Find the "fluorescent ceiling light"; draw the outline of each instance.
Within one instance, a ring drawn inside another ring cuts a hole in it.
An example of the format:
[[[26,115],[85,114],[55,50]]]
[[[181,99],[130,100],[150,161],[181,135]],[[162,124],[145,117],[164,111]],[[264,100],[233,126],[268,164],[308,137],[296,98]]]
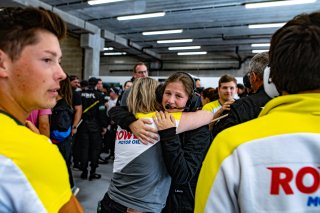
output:
[[[112,47],[107,47],[102,49],[105,51],[109,51],[115,49]]]
[[[274,28],[281,27],[287,23],[269,23],[267,24],[252,24],[247,26],[251,29],[260,28]]]
[[[202,47],[200,46],[184,46],[180,47],[168,47],[169,50],[180,50],[195,49],[199,49]]]
[[[133,15],[125,16],[120,16],[116,18],[120,21],[126,20],[139,19],[150,18],[157,17],[161,17],[165,15],[165,12],[160,12],[156,13],[152,13],[144,14]]]
[[[256,8],[272,7],[281,6],[293,5],[302,4],[313,3],[317,1],[315,0],[286,0],[282,1],[273,1],[265,2],[255,3],[251,3],[245,4],[245,8],[249,9]]]
[[[124,52],[107,52],[109,53],[104,53],[104,55],[110,55],[108,56],[113,55],[125,55],[128,53]]]
[[[252,53],[257,53],[268,52],[270,50],[252,50]]]
[[[170,30],[156,31],[144,32],[141,34],[146,35],[152,35],[167,34],[171,34],[182,33],[183,31],[182,29],[179,29],[175,30]]]
[[[89,0],[88,3],[90,5],[92,5],[103,4],[116,2],[123,1],[125,0]]]
[[[158,40],[157,43],[182,43],[191,42],[194,40],[192,39],[177,39],[175,40]]]
[[[255,44],[251,44],[251,47],[269,47],[270,45],[270,43],[259,43]]]
[[[179,52],[176,54],[181,55],[204,55],[208,53],[205,51],[201,51],[203,52]]]
[[[123,60],[114,60],[114,63],[117,64],[122,64],[126,62]]]

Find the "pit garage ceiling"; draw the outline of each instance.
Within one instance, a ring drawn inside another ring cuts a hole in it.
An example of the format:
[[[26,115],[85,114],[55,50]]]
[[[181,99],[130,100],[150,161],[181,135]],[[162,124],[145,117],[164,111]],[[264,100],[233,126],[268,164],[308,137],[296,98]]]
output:
[[[114,48],[112,52],[125,52],[129,55],[135,55],[151,61],[169,62],[185,56],[177,56],[177,50],[169,50],[168,47],[191,46],[200,46],[199,50],[183,50],[183,52],[204,51],[208,54],[201,56],[186,56],[191,60],[195,58],[203,63],[212,60],[236,61],[240,62],[253,56],[252,49],[268,49],[268,47],[252,47],[252,44],[270,43],[271,35],[279,28],[249,28],[248,25],[254,24],[277,23],[284,23],[300,13],[309,13],[320,9],[320,0],[307,4],[300,4],[288,6],[248,9],[244,6],[249,3],[266,2],[259,0],[140,0],[129,0],[97,5],[89,5],[87,1],[71,0],[44,0],[40,1],[32,0],[1,0],[0,7],[20,5],[39,5],[39,2],[48,7],[65,13],[63,17],[69,19],[68,23],[70,32],[76,35],[84,33],[94,33],[98,29],[105,40],[105,46]],[[165,12],[164,16],[160,17],[121,21],[116,18],[122,16],[158,12]],[[175,30],[180,28],[183,33],[158,35],[143,35],[142,32],[166,30]],[[161,44],[156,41],[168,39],[193,39],[191,43]]]

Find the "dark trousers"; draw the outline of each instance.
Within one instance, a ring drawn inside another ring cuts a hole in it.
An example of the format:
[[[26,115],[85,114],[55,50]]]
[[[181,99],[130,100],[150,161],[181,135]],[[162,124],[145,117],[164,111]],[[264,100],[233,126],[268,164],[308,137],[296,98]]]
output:
[[[71,167],[71,162],[72,144],[72,139],[71,134],[67,139],[62,142],[59,143],[55,145],[57,145],[59,150],[65,161],[67,166],[69,176],[69,180],[71,187],[71,189],[74,185],[73,177]]]
[[[88,171],[88,163],[90,160],[90,166],[91,168],[90,173],[93,174],[95,173],[101,149],[101,143],[102,139],[100,133],[100,128],[98,128],[92,129],[85,125],[81,125],[80,131],[77,134],[78,140],[80,147],[80,159],[81,169],[84,173]]]
[[[118,203],[117,203],[110,198],[107,193],[106,193],[102,201],[101,202],[101,211],[98,213],[127,213],[127,207],[124,206]]]
[[[108,130],[105,136],[107,144],[107,146],[110,151],[110,156],[114,156],[115,144],[116,133],[116,129],[112,127],[111,130]]]
[[[80,163],[80,150],[81,146],[80,146],[77,138],[77,134],[75,134],[72,138],[73,142],[72,140],[72,154],[74,167],[78,167]]]

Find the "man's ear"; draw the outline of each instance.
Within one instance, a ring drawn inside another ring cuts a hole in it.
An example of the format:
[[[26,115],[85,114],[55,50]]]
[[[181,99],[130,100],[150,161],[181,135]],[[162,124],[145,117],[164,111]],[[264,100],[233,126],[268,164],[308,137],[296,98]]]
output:
[[[0,78],[3,78],[8,76],[8,63],[10,59],[9,58],[7,54],[0,49]]]
[[[252,82],[256,82],[258,77],[256,73],[253,71],[251,74],[252,78]]]

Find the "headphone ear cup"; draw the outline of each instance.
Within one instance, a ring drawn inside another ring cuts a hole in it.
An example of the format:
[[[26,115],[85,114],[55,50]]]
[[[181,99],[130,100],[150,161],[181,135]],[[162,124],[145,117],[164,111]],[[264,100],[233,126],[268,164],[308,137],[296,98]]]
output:
[[[270,77],[270,68],[271,67],[267,66],[264,71],[263,81],[264,85],[264,89],[267,94],[270,98],[272,98],[276,97],[280,95],[277,89],[276,88],[275,84],[273,83],[271,78]]]
[[[198,93],[194,93],[189,99],[186,104],[187,107],[186,108],[184,111],[193,112],[198,110],[201,106],[201,97]]]

